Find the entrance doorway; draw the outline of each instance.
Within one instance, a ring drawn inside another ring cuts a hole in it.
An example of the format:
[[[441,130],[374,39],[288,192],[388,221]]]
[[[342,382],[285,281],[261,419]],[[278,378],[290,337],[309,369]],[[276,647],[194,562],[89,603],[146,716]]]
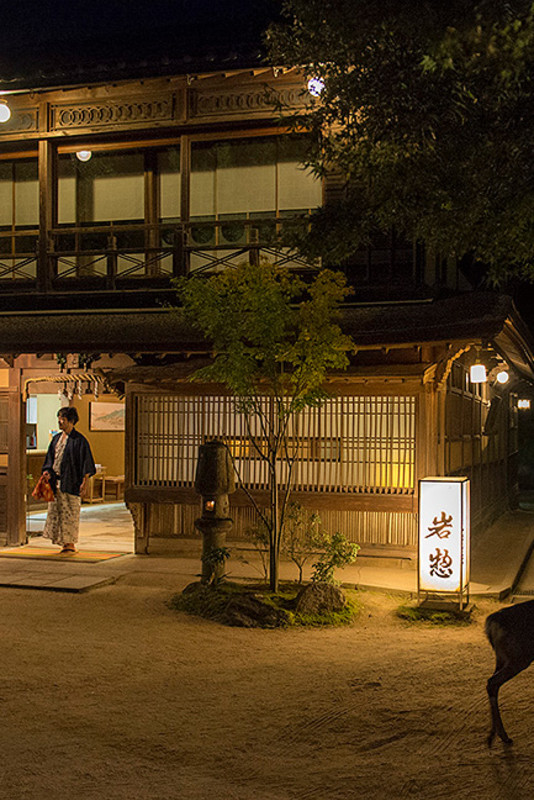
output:
[[[133,552],[134,532],[132,518],[124,503],[111,503],[90,505],[83,503],[80,518],[80,533],[78,545],[79,550],[109,551],[129,553]],[[28,543],[33,547],[41,547],[48,548],[53,546],[50,540],[42,537],[42,533],[46,518],[46,508],[42,507],[29,513],[27,517],[27,527]]]
[[[134,552],[134,529],[131,516],[123,501],[125,484],[124,452],[125,436],[124,403],[115,395],[104,392],[95,393],[89,380],[85,392],[80,385],[74,394],[69,383],[70,374],[59,391],[50,392],[51,387],[47,380],[31,383],[26,403],[26,540],[33,547],[51,547],[51,541],[42,537],[47,508],[46,503],[34,501],[31,492],[41,473],[43,462],[50,442],[57,430],[57,411],[67,404],[76,408],[80,418],[75,428],[89,440],[97,471],[90,480],[82,503],[78,549],[83,550]]]

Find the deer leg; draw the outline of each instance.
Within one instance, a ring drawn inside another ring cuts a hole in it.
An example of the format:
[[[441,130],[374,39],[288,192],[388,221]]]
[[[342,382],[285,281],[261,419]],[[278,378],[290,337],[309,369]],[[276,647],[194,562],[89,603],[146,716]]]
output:
[[[495,672],[489,679],[487,683],[487,691],[490,705],[491,717],[491,727],[487,742],[491,748],[496,733],[505,744],[513,744],[512,739],[510,739],[505,730],[500,713],[498,702],[498,695],[500,687],[524,669],[529,665],[521,664],[518,666],[507,664],[500,666],[498,661]]]

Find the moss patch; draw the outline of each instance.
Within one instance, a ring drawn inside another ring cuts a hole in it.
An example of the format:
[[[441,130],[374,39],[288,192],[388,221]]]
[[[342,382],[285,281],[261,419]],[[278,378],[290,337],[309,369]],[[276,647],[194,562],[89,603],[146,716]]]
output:
[[[425,606],[418,606],[407,604],[397,607],[396,615],[401,619],[410,623],[423,623],[434,626],[466,626],[472,623],[472,615],[470,609],[462,610],[453,608],[449,609],[438,609]]]
[[[357,598],[357,593],[351,590],[344,590],[347,600],[345,608],[340,611],[322,614],[297,614],[294,609],[297,595],[302,587],[296,584],[282,584],[278,593],[273,593],[265,585],[253,584],[238,584],[226,581],[214,587],[194,584],[186,588],[183,593],[175,594],[169,601],[170,608],[210,619],[224,624],[227,606],[235,598],[252,593],[261,598],[261,602],[281,613],[279,627],[326,627],[347,625],[353,622],[361,610],[361,605]]]

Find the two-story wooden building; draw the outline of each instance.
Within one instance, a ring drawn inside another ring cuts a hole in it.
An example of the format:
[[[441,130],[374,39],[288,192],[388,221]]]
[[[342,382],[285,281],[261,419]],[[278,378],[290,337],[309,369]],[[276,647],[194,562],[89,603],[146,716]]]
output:
[[[177,547],[181,537],[192,537],[199,504],[192,485],[198,446],[209,437],[223,436],[236,447],[245,482],[262,498],[266,485],[231,399],[221,387],[193,384],[187,379],[211,349],[164,307],[173,297],[170,280],[177,275],[219,270],[263,258],[297,270],[310,267],[278,241],[286,220],[305,216],[324,202],[330,188],[301,167],[304,142],[281,126],[271,99],[274,93],[288,105],[298,106],[303,85],[299,73],[269,67],[252,57],[187,60],[184,52],[175,64],[132,65],[127,72],[96,64],[83,77],[18,84],[2,97],[12,113],[0,130],[0,543],[15,544],[26,539],[25,508],[26,474],[37,470],[61,401],[81,408],[81,430],[89,430],[90,404],[126,401],[125,431],[101,428],[90,430],[96,456],[112,473],[125,473],[125,497],[135,522],[137,551]],[[355,541],[384,549],[416,546],[417,479],[430,474],[468,474],[472,481],[473,519],[480,527],[510,504],[516,491],[517,388],[534,379],[533,343],[510,298],[473,290],[455,261],[439,259],[391,236],[356,254],[349,270],[357,301],[345,308],[343,323],[358,347],[349,370],[327,382],[331,397],[322,409],[306,411],[300,422],[301,456],[296,471],[296,498],[319,511],[327,528],[340,530]],[[253,512],[238,491],[232,498],[236,538],[244,537]],[[468,368],[476,357],[487,362],[489,381],[472,385]],[[507,367],[511,380],[504,386],[495,380],[496,370]]]

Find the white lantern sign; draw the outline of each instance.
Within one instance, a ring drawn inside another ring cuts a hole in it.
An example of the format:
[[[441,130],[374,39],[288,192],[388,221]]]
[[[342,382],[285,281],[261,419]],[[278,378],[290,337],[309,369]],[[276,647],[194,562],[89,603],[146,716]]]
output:
[[[419,482],[419,555],[418,585],[419,594],[424,593],[436,595],[457,595],[461,606],[464,599],[468,600],[469,580],[470,525],[469,488],[469,480],[464,477],[428,477]]]

